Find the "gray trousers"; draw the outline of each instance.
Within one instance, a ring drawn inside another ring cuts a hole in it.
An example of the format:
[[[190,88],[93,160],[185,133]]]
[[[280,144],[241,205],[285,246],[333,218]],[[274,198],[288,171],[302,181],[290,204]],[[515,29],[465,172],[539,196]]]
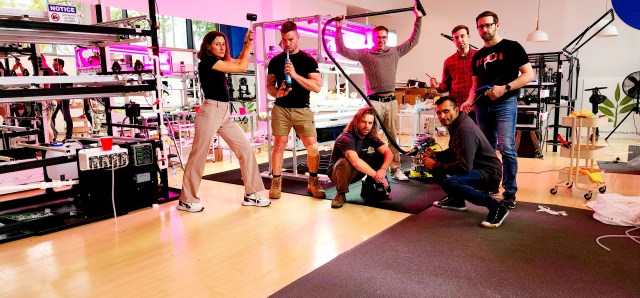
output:
[[[242,129],[230,118],[229,109],[230,103],[206,99],[201,106],[196,116],[195,125],[195,134],[191,151],[184,172],[181,196],[181,200],[187,202],[199,202],[197,195],[206,163],[206,159],[212,139],[215,133],[224,139],[238,159],[246,194],[250,194],[265,190],[264,186],[253,150]]]

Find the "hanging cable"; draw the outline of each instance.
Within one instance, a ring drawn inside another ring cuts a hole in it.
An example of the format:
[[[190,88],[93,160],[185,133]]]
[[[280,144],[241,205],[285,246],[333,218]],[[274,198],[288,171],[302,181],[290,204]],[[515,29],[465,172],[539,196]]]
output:
[[[327,46],[325,38],[327,26],[332,22],[340,20],[337,16],[328,20],[324,25],[321,33],[322,37],[322,43],[326,54],[347,80],[356,90],[363,98],[370,107],[374,107],[366,95],[357,85],[350,77],[333,56]],[[392,138],[386,128],[382,123],[384,123],[382,119],[376,110],[375,117],[381,125],[380,126],[389,143],[397,150],[403,154],[408,153],[402,149],[397,143],[395,139]]]

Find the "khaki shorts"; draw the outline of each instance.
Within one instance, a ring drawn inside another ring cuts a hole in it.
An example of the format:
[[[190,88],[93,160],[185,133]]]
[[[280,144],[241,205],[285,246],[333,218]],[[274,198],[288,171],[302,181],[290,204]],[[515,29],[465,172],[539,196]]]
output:
[[[293,127],[297,135],[304,137],[317,137],[317,133],[315,128],[314,113],[308,108],[283,108],[275,104],[271,112],[272,120],[272,132],[274,136],[287,136],[292,128]]]

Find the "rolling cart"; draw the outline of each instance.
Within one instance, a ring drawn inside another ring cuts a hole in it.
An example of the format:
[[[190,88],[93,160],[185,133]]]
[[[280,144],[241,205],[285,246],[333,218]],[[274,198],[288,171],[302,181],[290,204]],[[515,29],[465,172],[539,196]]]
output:
[[[572,130],[571,138],[569,142],[561,147],[560,156],[570,158],[569,167],[560,171],[561,180],[550,190],[550,194],[556,194],[559,187],[563,186],[569,188],[576,187],[576,189],[587,191],[583,197],[587,200],[592,199],[594,190],[598,190],[601,194],[606,191],[606,184],[603,180],[599,182],[594,182],[588,174],[598,175],[604,172],[597,168],[596,158],[605,154],[606,147],[596,145],[596,127],[607,123],[608,117],[593,117],[595,118],[575,117],[562,117],[562,126],[571,126]],[[583,138],[583,131],[587,132]]]

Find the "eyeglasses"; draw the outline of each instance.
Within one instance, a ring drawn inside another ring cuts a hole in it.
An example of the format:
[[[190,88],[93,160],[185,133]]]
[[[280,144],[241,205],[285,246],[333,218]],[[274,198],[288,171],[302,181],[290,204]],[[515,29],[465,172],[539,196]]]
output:
[[[477,27],[478,30],[485,28],[483,29],[488,29],[492,27],[492,26],[496,24],[494,23],[487,23],[479,25]]]

